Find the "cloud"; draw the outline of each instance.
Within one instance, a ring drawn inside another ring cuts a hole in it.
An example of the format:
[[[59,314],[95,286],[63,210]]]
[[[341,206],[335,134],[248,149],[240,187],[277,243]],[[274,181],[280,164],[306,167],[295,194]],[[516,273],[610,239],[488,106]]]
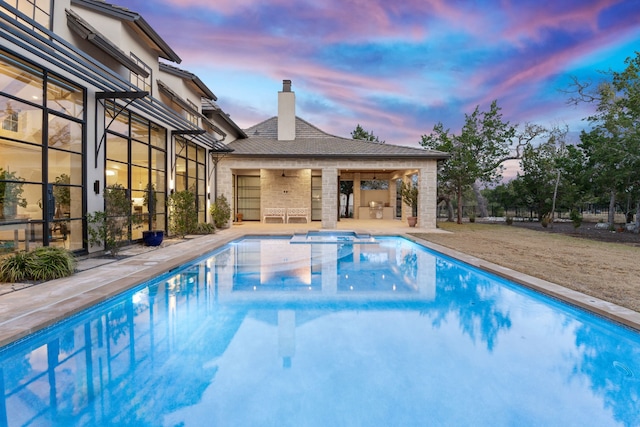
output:
[[[292,79],[298,96],[300,112],[327,126],[324,130],[347,137],[358,122],[388,141],[413,144],[439,120],[455,131],[477,104],[484,108],[497,98],[506,118],[515,122],[561,119],[577,123],[582,110],[568,108],[564,101],[566,96],[558,91],[568,80],[568,75],[595,76],[595,68],[620,67],[621,46],[637,46],[640,39],[640,9],[636,0],[574,0],[541,4],[539,0],[498,0],[486,2],[471,2],[459,0],[412,0],[393,2],[379,0],[273,1],[237,0],[165,0],[163,8],[154,3],[129,0],[183,59],[181,66],[192,71],[197,68],[199,77],[218,95],[221,108],[231,110],[237,120],[264,119],[275,114],[275,95],[283,78]]]

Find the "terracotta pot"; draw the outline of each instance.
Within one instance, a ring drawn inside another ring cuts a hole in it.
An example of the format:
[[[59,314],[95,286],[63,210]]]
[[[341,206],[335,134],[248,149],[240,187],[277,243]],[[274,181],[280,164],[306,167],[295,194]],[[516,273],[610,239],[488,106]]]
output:
[[[417,217],[412,216],[408,216],[410,217],[407,217],[408,225],[411,227],[415,227],[417,223]]]

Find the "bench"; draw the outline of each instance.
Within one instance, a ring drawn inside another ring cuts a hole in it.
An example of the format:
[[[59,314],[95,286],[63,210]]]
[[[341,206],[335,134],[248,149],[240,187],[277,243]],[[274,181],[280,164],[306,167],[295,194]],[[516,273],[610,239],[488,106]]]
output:
[[[263,211],[263,222],[266,222],[267,218],[277,218],[282,220],[282,224],[286,222],[286,209],[284,208],[264,208]]]
[[[304,218],[307,223],[309,222],[308,215],[308,209],[306,208],[288,208],[287,211],[287,223],[288,221],[289,223],[292,218],[300,218],[300,219]]]

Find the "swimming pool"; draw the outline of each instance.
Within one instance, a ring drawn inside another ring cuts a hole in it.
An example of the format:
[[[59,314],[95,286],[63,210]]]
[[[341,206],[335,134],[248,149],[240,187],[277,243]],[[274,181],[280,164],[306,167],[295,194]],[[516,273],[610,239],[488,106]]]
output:
[[[4,397],[0,403],[0,425],[234,425],[312,426],[345,425],[640,425],[640,334],[545,297],[400,238],[378,238],[378,244],[292,244],[285,238],[246,238],[226,246],[176,272],[168,274],[31,337],[0,350],[0,383]]]

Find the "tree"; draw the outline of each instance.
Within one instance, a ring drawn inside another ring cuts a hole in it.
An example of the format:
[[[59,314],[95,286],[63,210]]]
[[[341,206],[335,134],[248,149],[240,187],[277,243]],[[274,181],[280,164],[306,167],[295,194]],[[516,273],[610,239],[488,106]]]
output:
[[[363,140],[371,142],[380,143],[385,143],[385,141],[380,141],[378,137],[372,132],[365,131],[358,123],[355,130],[351,132],[352,139]]]
[[[117,256],[120,249],[131,237],[130,230],[131,226],[139,223],[139,218],[132,214],[132,202],[127,189],[119,184],[116,184],[105,187],[104,198],[105,206],[104,211],[97,211],[86,215],[88,226],[88,241],[91,246],[99,245],[103,245],[105,250],[110,251],[113,256]]]
[[[555,213],[558,191],[563,173],[563,164],[562,159],[566,154],[566,136],[568,132],[568,128],[566,127],[562,129],[556,126],[550,133],[550,137],[546,145],[550,154],[551,160],[552,172],[554,176],[554,186],[551,210],[550,213],[550,217],[552,224]]]
[[[228,223],[231,216],[231,209],[227,200],[224,195],[220,195],[215,199],[215,203],[210,207],[210,213],[216,227],[220,229],[228,226]]]
[[[484,183],[498,182],[501,177],[502,168],[501,164],[510,157],[511,150],[509,146],[516,134],[516,127],[503,120],[500,107],[498,107],[497,101],[493,101],[488,112],[481,112],[478,105],[470,116],[465,113],[465,123],[459,135],[452,134],[440,122],[435,125],[430,135],[423,135],[420,144],[425,148],[448,152],[451,156],[443,165],[439,177],[441,181],[446,182],[443,186],[452,189],[457,197],[457,223],[462,224],[462,193],[477,181]]]
[[[608,77],[594,86],[589,82],[579,82],[575,77],[569,91],[570,95],[569,103],[576,104],[583,102],[592,103],[596,106],[595,113],[586,119],[592,125],[592,129],[581,133],[581,146],[587,159],[586,165],[590,168],[592,183],[601,192],[609,194],[609,221],[612,225],[614,219],[616,199],[618,194],[626,194],[630,197],[634,196],[636,203],[636,231],[640,230],[640,179],[636,171],[640,168],[640,52],[636,52],[636,56],[625,59],[626,68],[620,72],[610,71],[603,73]]]
[[[196,232],[198,223],[198,214],[195,208],[196,204],[196,196],[192,191],[186,190],[178,191],[171,194],[168,199],[170,216],[169,217],[169,231],[173,234],[183,238],[188,234]]]
[[[346,195],[345,217],[350,217],[350,214],[349,209],[351,196],[353,195],[353,182],[352,180],[348,181],[342,181],[341,179],[340,184],[340,193]]]
[[[563,159],[566,155],[566,141],[567,128],[555,127],[549,133],[548,140],[538,145],[528,144],[523,151],[520,164],[521,170],[514,182],[515,189],[527,206],[536,210],[539,219],[546,215],[553,219],[555,213],[559,192],[570,186],[564,182],[565,174]]]
[[[522,201],[514,186],[516,181],[515,179],[505,183],[498,185],[493,188],[488,188],[483,190],[483,194],[492,209],[492,216],[509,216],[508,212],[510,208],[518,207],[523,205]]]
[[[525,123],[524,127],[522,131],[517,131],[509,146],[509,154],[502,158],[496,161],[496,168],[501,167],[507,160],[518,160],[522,158],[524,148],[532,144],[533,141],[547,132],[547,129],[539,125],[529,123]],[[480,182],[476,181],[472,187],[477,201],[478,215],[485,218],[488,214],[487,207],[487,202],[480,189]]]

